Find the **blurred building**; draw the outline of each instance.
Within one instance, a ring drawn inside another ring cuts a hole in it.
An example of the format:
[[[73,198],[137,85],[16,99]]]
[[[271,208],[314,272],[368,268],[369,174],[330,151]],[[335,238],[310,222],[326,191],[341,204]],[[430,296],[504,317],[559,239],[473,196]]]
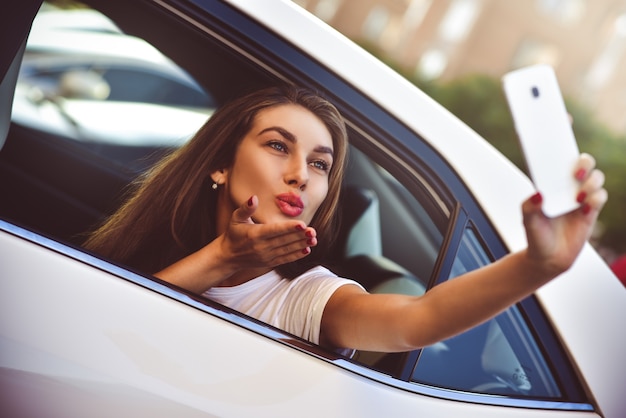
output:
[[[374,45],[383,50],[387,56],[406,69],[426,78],[448,80],[470,73],[485,73],[498,78],[510,70],[535,63],[549,63],[556,69],[563,92],[596,110],[597,117],[618,132],[626,133],[626,0],[527,0],[521,1],[479,0],[293,0],[352,39]]]

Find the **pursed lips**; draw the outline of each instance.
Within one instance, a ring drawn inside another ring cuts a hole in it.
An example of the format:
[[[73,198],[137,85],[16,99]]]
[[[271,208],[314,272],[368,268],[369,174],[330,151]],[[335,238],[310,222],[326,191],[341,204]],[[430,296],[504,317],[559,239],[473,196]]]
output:
[[[291,217],[295,217],[300,215],[303,211],[304,205],[301,199],[298,195],[291,193],[284,193],[276,196],[276,203],[281,212],[286,215]]]

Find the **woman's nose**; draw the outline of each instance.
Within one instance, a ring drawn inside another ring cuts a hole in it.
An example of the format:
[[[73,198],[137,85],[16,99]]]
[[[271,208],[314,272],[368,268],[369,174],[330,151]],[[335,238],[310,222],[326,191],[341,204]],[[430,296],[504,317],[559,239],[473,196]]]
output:
[[[288,185],[296,187],[303,191],[306,187],[309,177],[308,169],[308,165],[306,161],[295,161],[290,165],[285,178],[285,180]]]

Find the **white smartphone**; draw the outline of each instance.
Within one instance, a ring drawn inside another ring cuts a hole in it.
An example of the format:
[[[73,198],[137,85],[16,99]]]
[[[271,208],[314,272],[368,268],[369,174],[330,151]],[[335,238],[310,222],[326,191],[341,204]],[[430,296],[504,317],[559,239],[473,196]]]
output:
[[[572,129],[570,118],[566,109],[554,70],[549,65],[536,65],[509,72],[502,77],[503,86],[529,173],[536,188],[543,196],[543,210],[546,216],[553,217],[569,212],[581,205],[576,201],[579,185],[574,177],[575,166],[579,157],[579,150]]]

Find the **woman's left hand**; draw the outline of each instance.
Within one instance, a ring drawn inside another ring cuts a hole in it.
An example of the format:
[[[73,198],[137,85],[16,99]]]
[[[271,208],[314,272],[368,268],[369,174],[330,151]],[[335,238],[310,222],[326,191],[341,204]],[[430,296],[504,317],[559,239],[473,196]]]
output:
[[[555,276],[570,268],[586,242],[590,237],[597,218],[608,197],[607,191],[603,188],[604,182],[604,174],[595,167],[595,161],[593,157],[587,154],[581,154],[575,170],[572,174],[581,184],[577,198],[581,206],[577,209],[558,217],[550,218],[544,215],[541,209],[542,197],[539,193],[532,196],[523,203],[522,209],[528,242],[528,249],[527,253],[531,261],[538,263],[551,276]]]

